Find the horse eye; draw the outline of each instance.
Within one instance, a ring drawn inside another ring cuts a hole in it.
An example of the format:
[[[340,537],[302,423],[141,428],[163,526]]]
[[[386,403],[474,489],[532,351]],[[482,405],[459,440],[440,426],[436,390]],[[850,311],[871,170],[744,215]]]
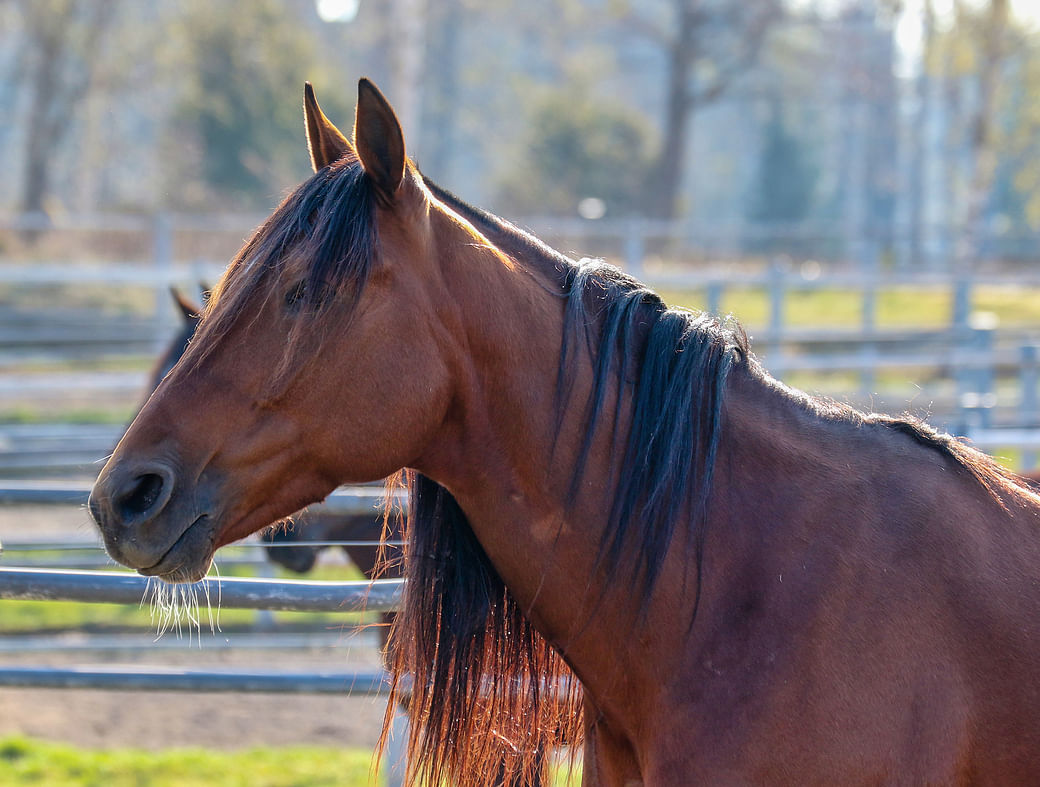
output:
[[[306,281],[300,281],[286,293],[284,301],[287,309],[294,312],[298,310],[301,302],[306,294]]]

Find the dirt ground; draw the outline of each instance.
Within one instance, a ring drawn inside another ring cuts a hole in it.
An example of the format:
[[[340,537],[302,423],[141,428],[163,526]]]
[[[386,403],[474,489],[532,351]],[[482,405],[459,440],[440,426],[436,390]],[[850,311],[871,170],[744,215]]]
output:
[[[223,749],[300,744],[374,747],[385,708],[385,698],[282,694],[197,694],[166,692],[121,692],[90,690],[18,689],[0,687],[0,736],[19,735],[92,747],[141,747],[150,749],[189,746]],[[180,648],[143,648],[112,654],[77,652],[0,653],[0,666],[115,665],[208,667],[251,669],[342,672],[379,665],[375,635],[343,638],[332,646],[302,650],[237,650],[217,647],[205,629],[200,642]],[[86,512],[73,507],[0,507],[0,541],[66,536],[77,541],[94,535]],[[15,554],[8,552],[0,561],[0,565],[16,566]]]
[[[305,744],[310,745],[375,747],[386,702],[378,699],[296,695],[228,694],[204,696],[191,694],[152,692],[109,692],[89,690],[45,690],[0,688],[0,737],[18,735],[94,748],[136,747],[154,750],[188,746],[227,749]]]

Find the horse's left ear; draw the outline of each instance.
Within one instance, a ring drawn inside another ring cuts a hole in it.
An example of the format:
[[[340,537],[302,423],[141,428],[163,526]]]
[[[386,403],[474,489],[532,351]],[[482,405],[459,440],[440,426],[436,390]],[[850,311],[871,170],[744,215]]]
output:
[[[304,110],[308,141],[308,146],[313,170],[316,172],[347,154],[354,152],[351,144],[332,122],[325,116],[317,102],[311,83],[305,82]]]
[[[384,198],[392,199],[403,179],[405,168],[405,149],[403,135],[398,119],[389,103],[375,85],[363,77],[359,82],[358,97],[354,130],[354,144],[364,170],[372,179]]]
[[[186,321],[197,320],[198,315],[201,311],[200,307],[189,301],[176,287],[170,286],[170,293]]]

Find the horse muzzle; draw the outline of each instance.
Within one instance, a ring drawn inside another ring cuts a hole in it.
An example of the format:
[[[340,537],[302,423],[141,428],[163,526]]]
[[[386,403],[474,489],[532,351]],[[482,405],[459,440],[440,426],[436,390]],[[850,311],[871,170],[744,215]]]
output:
[[[195,581],[205,576],[211,563],[216,541],[216,518],[198,504],[205,496],[196,491],[189,496],[178,489],[176,471],[167,463],[154,461],[146,464],[111,463],[102,471],[89,497],[88,508],[102,535],[107,553],[115,560],[148,576],[157,576],[171,582]]]

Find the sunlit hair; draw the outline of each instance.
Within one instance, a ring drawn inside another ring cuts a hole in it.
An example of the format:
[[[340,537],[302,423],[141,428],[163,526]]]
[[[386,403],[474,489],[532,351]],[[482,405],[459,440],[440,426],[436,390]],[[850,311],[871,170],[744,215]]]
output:
[[[255,318],[264,303],[277,298],[277,307],[300,317],[292,321],[284,344],[288,356],[316,338],[315,325],[334,308],[339,313],[351,315],[362,294],[377,254],[378,240],[375,216],[376,198],[372,184],[358,161],[346,158],[318,171],[288,196],[238,253],[213,291],[188,356],[198,363],[206,351],[231,331],[239,320]]]

